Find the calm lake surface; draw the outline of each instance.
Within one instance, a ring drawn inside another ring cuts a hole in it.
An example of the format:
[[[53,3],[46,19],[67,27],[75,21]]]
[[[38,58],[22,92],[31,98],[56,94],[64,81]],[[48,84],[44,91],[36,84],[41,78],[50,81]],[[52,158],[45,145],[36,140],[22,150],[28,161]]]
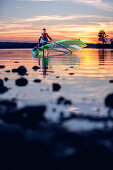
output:
[[[5,65],[5,69],[0,69],[0,78],[3,79],[8,76],[9,80],[4,84],[11,89],[6,93],[4,95],[0,95],[0,99],[9,99],[16,98],[18,101],[18,108],[26,105],[46,104],[48,106],[48,110],[46,114],[46,117],[55,123],[59,117],[59,113],[65,112],[65,116],[68,116],[70,112],[74,112],[76,114],[82,113],[88,115],[106,116],[108,109],[104,105],[104,99],[109,93],[113,93],[113,84],[109,84],[109,80],[113,80],[113,50],[109,49],[89,49],[85,48],[84,50],[78,51],[73,55],[56,53],[49,54],[49,57],[41,58],[32,58],[32,49],[6,49],[0,50],[0,65]],[[6,73],[5,70],[12,70],[13,68],[17,68],[22,65],[23,65],[27,68],[28,72],[28,76],[24,76],[30,81],[28,85],[24,87],[17,87],[15,84],[15,80],[20,77],[17,73]],[[72,130],[76,130],[82,128],[91,128],[95,127],[102,128],[103,125],[100,123],[96,124],[85,122],[68,121],[64,125]],[[68,106],[56,105],[56,100],[62,96],[72,101],[72,105]],[[58,92],[52,92],[52,83],[57,83],[61,85],[61,90]],[[42,80],[42,82],[37,84],[32,81],[37,78]],[[40,69],[37,71],[33,71],[32,66],[40,66]],[[56,112],[52,112],[54,108],[56,108]]]

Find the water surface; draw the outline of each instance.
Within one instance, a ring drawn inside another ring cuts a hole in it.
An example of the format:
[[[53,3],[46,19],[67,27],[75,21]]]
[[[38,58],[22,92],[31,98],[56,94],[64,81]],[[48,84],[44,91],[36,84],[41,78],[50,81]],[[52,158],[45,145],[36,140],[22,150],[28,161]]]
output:
[[[109,80],[113,79],[113,50],[109,49],[89,49],[85,48],[84,50],[78,51],[73,55],[69,54],[54,53],[50,53],[48,57],[32,58],[32,49],[6,49],[0,50],[0,65],[5,65],[5,68],[0,70],[0,78],[4,79],[6,76],[10,80],[4,83],[11,89],[5,94],[0,96],[0,98],[7,99],[17,98],[19,107],[30,104],[36,105],[37,104],[44,104],[48,105],[48,111],[46,116],[53,121],[57,121],[59,117],[59,112],[65,112],[66,116],[72,111],[76,114],[82,113],[88,115],[96,115],[100,116],[102,115],[106,115],[108,110],[104,105],[104,99],[108,94],[113,92],[113,84],[109,84]],[[29,84],[25,87],[17,87],[15,84],[15,79],[21,77],[15,73],[8,73],[4,72],[7,70],[11,70],[20,66],[23,65],[27,68],[28,72],[28,76],[24,76],[29,80]],[[72,101],[73,104],[70,106],[56,106],[56,100],[61,96],[62,96]],[[59,92],[52,92],[52,83],[59,83],[62,87]],[[42,79],[42,83],[36,84],[32,81],[37,78]],[[38,71],[33,71],[32,67],[36,65],[41,67]],[[76,125],[76,129],[80,124],[70,122],[72,129]],[[57,110],[54,114],[53,112],[53,108],[56,108]]]

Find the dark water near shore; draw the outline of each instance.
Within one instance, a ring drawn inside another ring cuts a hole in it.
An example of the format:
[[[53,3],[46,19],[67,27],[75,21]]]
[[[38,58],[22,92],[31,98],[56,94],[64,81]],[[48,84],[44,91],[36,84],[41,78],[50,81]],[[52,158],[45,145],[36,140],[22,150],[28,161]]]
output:
[[[26,105],[46,104],[48,106],[48,110],[46,114],[47,118],[55,122],[58,120],[60,112],[65,112],[65,116],[69,115],[71,111],[77,114],[82,113],[86,115],[93,115],[102,116],[100,115],[106,116],[108,109],[104,105],[104,99],[108,94],[113,92],[113,84],[109,84],[109,80],[113,79],[113,50],[93,49],[85,49],[78,51],[72,55],[67,54],[53,53],[49,54],[49,57],[41,58],[32,58],[32,49],[10,49],[12,50],[6,49],[8,50],[0,50],[0,65],[5,65],[5,68],[0,70],[0,78],[3,79],[8,76],[9,80],[5,83],[7,87],[12,88],[8,92],[3,95],[0,95],[0,99],[8,99],[17,98],[19,107]],[[28,76],[24,76],[29,80],[29,84],[24,87],[17,87],[14,80],[20,77],[15,73],[6,73],[5,70],[11,70],[20,66],[23,65],[27,68],[28,72]],[[101,128],[104,126],[100,123],[96,124],[87,122],[80,122],[72,120],[74,121],[69,121],[64,124],[64,126],[68,127],[73,130],[87,128],[85,129],[92,128],[96,127]],[[72,106],[57,106],[56,101],[60,95],[72,101]],[[52,92],[52,83],[59,83],[61,86],[61,90],[58,92]],[[37,78],[42,79],[42,83],[36,84],[32,81]],[[36,65],[41,67],[37,72],[33,71],[32,67]],[[57,112],[53,113],[53,108],[56,108]],[[16,60],[19,63],[15,63]],[[56,78],[57,75],[60,78]]]

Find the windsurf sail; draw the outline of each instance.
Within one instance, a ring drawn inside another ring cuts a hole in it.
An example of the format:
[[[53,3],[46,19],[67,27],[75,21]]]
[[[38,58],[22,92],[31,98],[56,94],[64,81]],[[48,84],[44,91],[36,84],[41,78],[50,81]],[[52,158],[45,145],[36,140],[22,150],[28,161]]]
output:
[[[50,43],[51,44],[47,44],[40,48],[42,49],[46,49],[55,51],[64,52],[69,53],[67,52],[71,53],[81,49],[87,46],[85,43],[84,43],[79,39],[69,39],[65,40],[62,40]]]

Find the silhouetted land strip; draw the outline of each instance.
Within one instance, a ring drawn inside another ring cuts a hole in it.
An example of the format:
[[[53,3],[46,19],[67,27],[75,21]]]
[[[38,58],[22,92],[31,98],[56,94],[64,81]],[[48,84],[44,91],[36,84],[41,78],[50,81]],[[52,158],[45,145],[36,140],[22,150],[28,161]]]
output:
[[[32,48],[36,46],[38,44],[36,43],[28,43],[14,42],[0,42],[0,49],[12,49],[16,48],[14,49],[21,48]],[[113,44],[103,44],[105,45],[101,44],[87,44],[87,48],[100,48],[109,49],[113,49]]]

